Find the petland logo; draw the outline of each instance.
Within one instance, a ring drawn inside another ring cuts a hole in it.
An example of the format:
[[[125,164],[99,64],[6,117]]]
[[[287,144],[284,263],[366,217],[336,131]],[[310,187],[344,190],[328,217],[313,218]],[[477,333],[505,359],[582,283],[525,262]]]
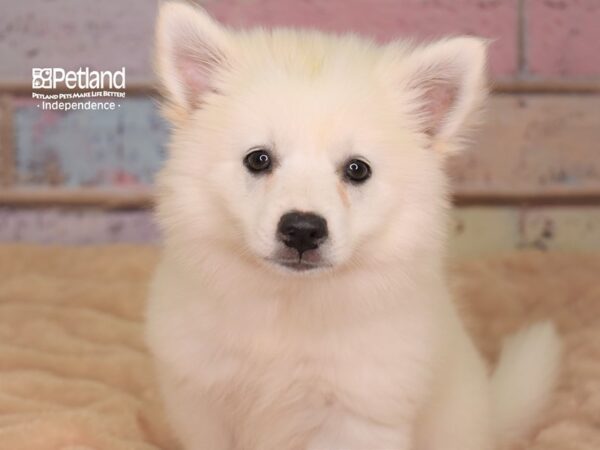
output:
[[[99,100],[83,102],[76,100],[92,98],[125,98],[126,78],[125,67],[115,71],[97,71],[87,67],[76,70],[67,70],[60,68],[32,68],[32,98],[42,100],[41,106],[43,110],[113,110],[122,106],[112,101],[103,101]],[[60,91],[56,93],[46,93],[34,92],[37,90],[49,90]]]
[[[67,89],[125,89],[126,85],[125,78],[125,67],[117,71],[94,71],[87,67],[76,70],[67,71],[61,68],[32,68],[32,89],[56,89],[62,82]]]

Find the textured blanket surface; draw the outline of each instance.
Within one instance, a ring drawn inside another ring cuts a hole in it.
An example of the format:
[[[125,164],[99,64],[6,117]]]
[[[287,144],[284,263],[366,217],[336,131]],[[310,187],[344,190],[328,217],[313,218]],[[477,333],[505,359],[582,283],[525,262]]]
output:
[[[177,448],[163,419],[153,380],[152,367],[143,343],[142,324],[146,285],[158,255],[154,248],[126,246],[71,248],[0,245],[0,450],[169,450]],[[531,439],[518,448],[542,450],[600,450],[600,256],[533,253],[525,252],[486,260],[460,262],[453,270],[458,300],[468,325],[485,355],[493,362],[503,336],[530,322],[543,318],[555,319],[565,342],[565,355],[560,383],[551,405]]]

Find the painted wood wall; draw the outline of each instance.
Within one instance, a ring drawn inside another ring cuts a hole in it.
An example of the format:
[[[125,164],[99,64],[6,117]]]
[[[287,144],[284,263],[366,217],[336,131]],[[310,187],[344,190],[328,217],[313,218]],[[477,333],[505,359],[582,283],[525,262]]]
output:
[[[490,98],[485,123],[468,151],[451,161],[450,168],[454,189],[458,196],[526,194],[600,192],[600,95],[546,94],[498,94]],[[168,136],[168,126],[157,113],[155,100],[142,96],[130,96],[117,111],[78,111],[70,112],[42,111],[34,101],[19,97],[8,97],[3,103],[2,118],[12,114],[10,135],[3,153],[7,159],[3,181],[15,188],[144,188],[149,186],[165,155],[165,146]]]
[[[494,88],[485,123],[470,151],[449,164],[458,206],[453,223],[453,246],[455,254],[477,254],[500,248],[600,248],[600,56],[600,2],[593,0],[382,0],[371,2],[356,0],[204,0],[203,5],[220,20],[234,26],[271,25],[310,26],[332,31],[359,31],[382,41],[399,36],[414,36],[427,39],[448,34],[468,33],[491,37],[490,70]],[[77,0],[11,2],[0,14],[0,77],[0,241],[23,240],[72,243],[149,240],[157,239],[146,208],[150,205],[152,178],[164,157],[169,126],[157,114],[151,67],[150,47],[156,2],[151,0],[107,1]],[[118,112],[42,112],[30,98],[31,67],[86,67],[105,70],[126,66],[130,91]]]

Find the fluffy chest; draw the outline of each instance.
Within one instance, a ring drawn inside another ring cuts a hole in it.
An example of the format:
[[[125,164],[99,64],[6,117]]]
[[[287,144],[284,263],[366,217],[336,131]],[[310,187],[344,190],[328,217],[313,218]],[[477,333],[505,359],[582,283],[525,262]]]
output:
[[[217,400],[226,402],[234,423],[254,429],[262,424],[272,425],[274,421],[293,422],[293,416],[303,416],[302,424],[321,420],[333,408],[370,415],[385,423],[393,424],[408,414],[423,392],[429,376],[433,351],[431,325],[426,317],[416,314],[389,313],[347,323],[335,322],[333,329],[319,327],[307,322],[304,328],[296,320],[285,322],[285,316],[259,312],[232,314],[217,310],[198,309],[194,312],[174,311],[170,321],[163,317],[162,325],[173,329],[162,334],[171,338],[161,346],[176,350],[163,352],[170,367],[197,385],[198,389]]]

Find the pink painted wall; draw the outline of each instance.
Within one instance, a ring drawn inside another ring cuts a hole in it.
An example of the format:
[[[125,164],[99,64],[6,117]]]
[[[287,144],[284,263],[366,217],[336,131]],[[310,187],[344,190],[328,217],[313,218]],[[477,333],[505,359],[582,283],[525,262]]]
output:
[[[315,28],[336,32],[356,32],[371,36],[381,41],[403,38],[429,39],[458,34],[469,34],[487,37],[496,40],[491,50],[491,70],[497,76],[513,76],[518,69],[517,58],[518,44],[517,39],[518,15],[517,0],[492,1],[454,0],[427,1],[419,0],[380,0],[376,1],[354,0],[291,1],[271,0],[231,0],[227,1],[205,0],[205,7],[221,21],[236,26],[252,26],[256,25],[306,27]]]
[[[491,49],[491,72],[497,78],[524,77],[600,77],[600,0],[283,0],[202,0],[201,4],[224,23],[239,26],[304,26],[339,32],[351,31],[363,33],[382,40],[404,37],[427,39],[449,34],[470,33],[494,39]],[[157,0],[54,0],[28,0],[24,1],[5,1],[0,14],[0,81],[30,82],[31,67],[58,66],[70,67],[89,66],[108,70],[126,65],[130,80],[152,81],[151,45]]]
[[[87,66],[97,70],[113,70],[123,66],[127,67],[128,80],[151,78],[151,54],[149,42],[152,38],[157,1],[153,0],[58,0],[54,1],[36,0],[3,0],[0,11],[0,81],[22,81],[30,83],[32,67],[62,67],[69,69]]]
[[[530,73],[537,76],[568,77],[596,77],[600,75],[600,0],[525,0],[526,8],[524,12],[527,22],[526,70]]]

